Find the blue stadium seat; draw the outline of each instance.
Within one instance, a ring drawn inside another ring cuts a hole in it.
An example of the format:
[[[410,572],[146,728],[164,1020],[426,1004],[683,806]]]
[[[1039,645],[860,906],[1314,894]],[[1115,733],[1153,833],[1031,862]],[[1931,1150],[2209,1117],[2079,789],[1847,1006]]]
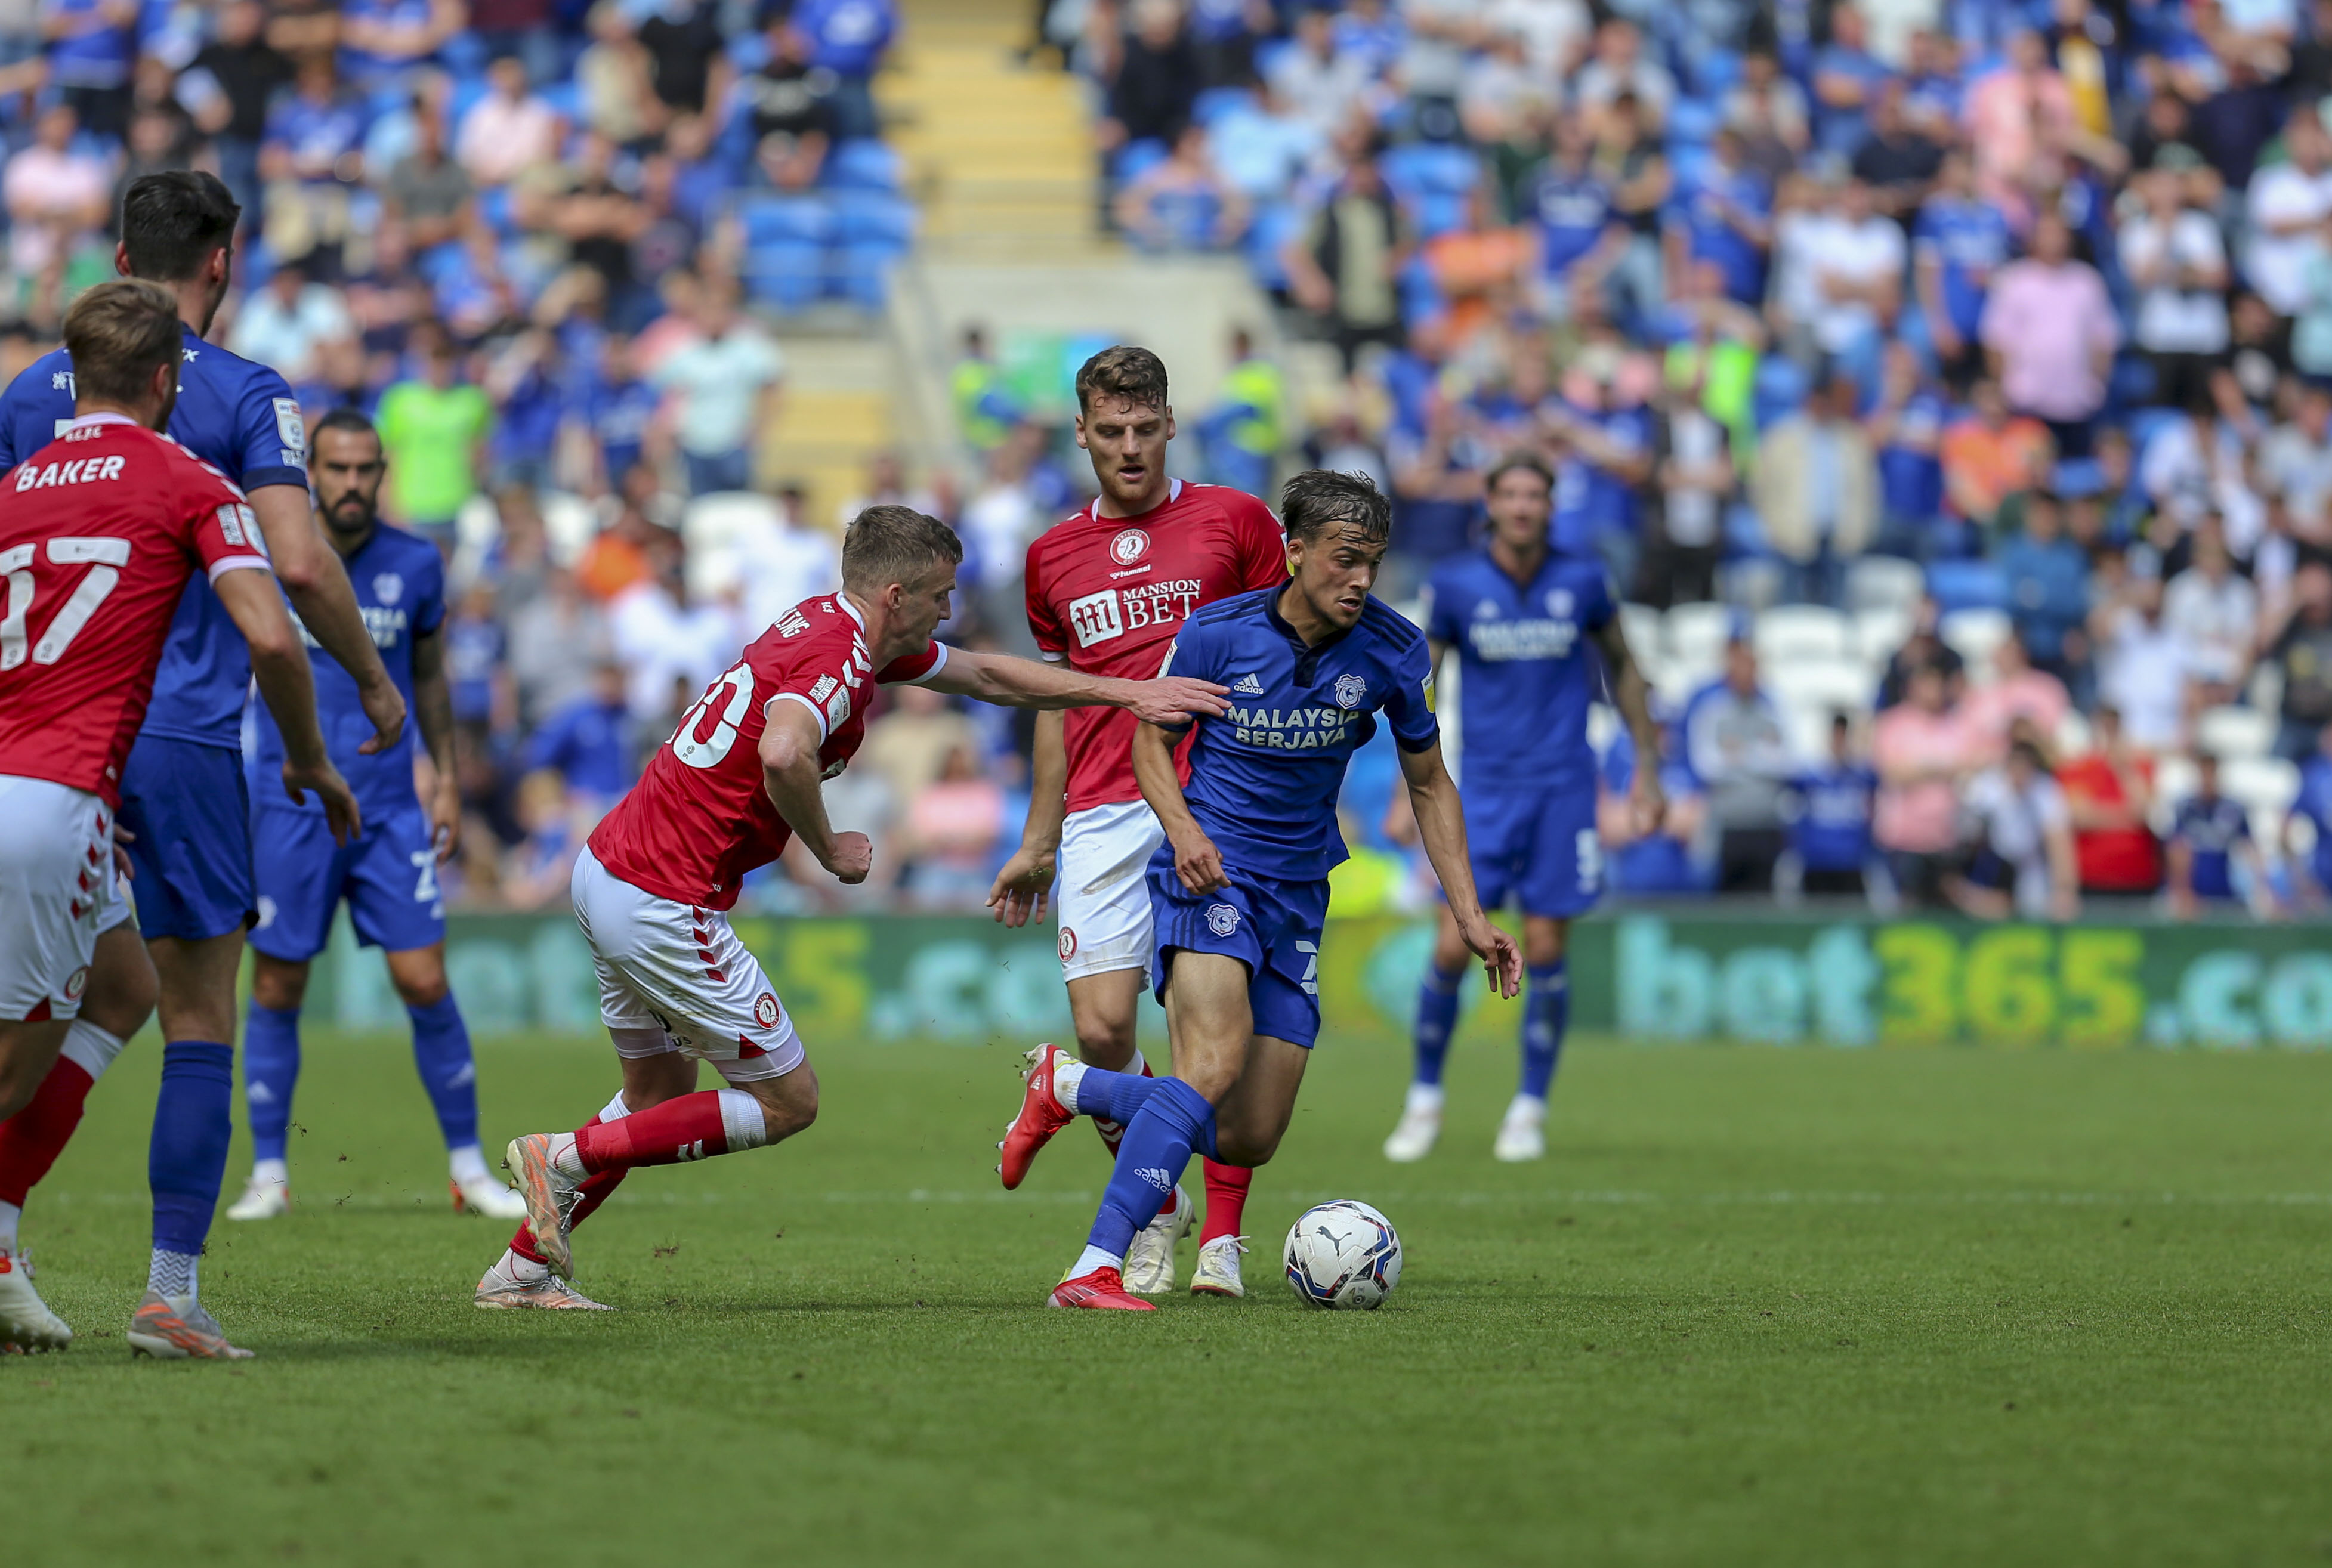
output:
[[[834,189],[896,193],[903,185],[903,160],[895,150],[877,139],[855,139],[836,144],[828,157],[822,174],[824,183]]]
[[[891,270],[904,253],[904,247],[887,244],[846,244],[828,254],[835,267],[827,279],[827,293],[867,311],[879,311],[884,303]]]
[[[1242,242],[1250,272],[1258,286],[1270,292],[1285,288],[1288,282],[1281,253],[1287,244],[1303,234],[1306,214],[1293,202],[1276,202],[1262,204],[1256,208],[1248,230]]]
[[[1807,375],[1795,362],[1780,354],[1770,354],[1759,365],[1753,389],[1753,412],[1756,427],[1762,432],[1802,407],[1810,389]]]
[[[478,193],[476,211],[480,218],[498,234],[506,239],[514,237],[520,233],[512,196],[509,186],[489,187]]]
[[[1989,560],[1937,560],[1927,566],[1927,589],[1944,612],[1977,608],[2007,609],[2010,602],[2009,586],[2000,569]]]
[[[1121,184],[1130,183],[1171,156],[1171,150],[1163,141],[1154,139],[1142,139],[1128,143],[1114,155],[1111,167],[1112,178]]]
[[[550,109],[572,125],[580,122],[583,108],[579,85],[570,80],[546,83],[537,89],[537,94]]]
[[[796,244],[823,245],[834,236],[836,215],[832,202],[822,196],[760,193],[741,197],[736,208],[748,254],[764,245]]]
[[[1253,95],[1247,89],[1239,87],[1216,87],[1200,91],[1193,102],[1191,116],[1195,123],[1210,129],[1227,114],[1253,101]]]
[[[781,312],[798,311],[816,302],[824,291],[826,251],[823,245],[798,241],[771,242],[748,245],[742,280],[752,301]]]
[[[1695,96],[1713,103],[1721,100],[1723,95],[1739,82],[1742,73],[1742,60],[1740,54],[1731,50],[1710,48],[1701,53],[1692,72]]]
[[[833,238],[842,244],[888,245],[903,252],[913,240],[917,215],[913,205],[903,198],[877,192],[838,192],[832,203]]]
[[[1721,122],[1717,110],[1709,103],[1691,99],[1679,99],[1671,105],[1667,122],[1667,134],[1671,146],[1703,146],[1712,140]]]

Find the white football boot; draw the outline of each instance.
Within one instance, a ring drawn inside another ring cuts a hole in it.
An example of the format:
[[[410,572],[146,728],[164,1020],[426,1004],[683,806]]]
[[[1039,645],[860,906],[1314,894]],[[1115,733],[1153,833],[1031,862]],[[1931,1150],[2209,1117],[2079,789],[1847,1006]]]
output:
[[[1526,1162],[1543,1158],[1545,1152],[1544,1127],[1545,1102],[1517,1095],[1510,1105],[1500,1125],[1494,1145],[1494,1157],[1502,1162]]]
[[[1441,1128],[1444,1096],[1440,1086],[1412,1084],[1408,1091],[1400,1121],[1382,1146],[1386,1159],[1398,1163],[1418,1162],[1429,1155],[1437,1143]]]
[[[263,1220],[280,1217],[287,1213],[290,1204],[288,1182],[262,1178],[255,1172],[248,1181],[243,1196],[225,1210],[226,1219],[237,1221]]]
[[[588,1298],[545,1267],[531,1265],[507,1250],[480,1280],[473,1301],[476,1307],[488,1310],[529,1309],[611,1311],[617,1309]]]
[[[149,1287],[135,1312],[129,1330],[125,1336],[134,1354],[150,1355],[158,1359],[250,1360],[256,1353],[232,1345],[221,1327],[194,1296],[166,1297]]]
[[[1241,1274],[1240,1256],[1249,1250],[1243,1236],[1218,1237],[1202,1244],[1197,1255],[1190,1288],[1191,1293],[1243,1297],[1245,1293]]]
[[[465,1181],[448,1178],[453,1207],[455,1213],[476,1213],[496,1220],[525,1219],[528,1213],[525,1198],[514,1190],[485,1174],[477,1174]]]
[[[34,1287],[30,1260],[21,1252],[0,1251],[0,1343],[29,1353],[66,1349],[73,1339],[72,1330],[43,1303]]]
[[[1177,1185],[1171,1206],[1161,1209],[1158,1217],[1136,1234],[1129,1249],[1123,1272],[1126,1291],[1138,1295],[1164,1295],[1174,1289],[1176,1244],[1192,1229],[1196,1208],[1188,1195]]]

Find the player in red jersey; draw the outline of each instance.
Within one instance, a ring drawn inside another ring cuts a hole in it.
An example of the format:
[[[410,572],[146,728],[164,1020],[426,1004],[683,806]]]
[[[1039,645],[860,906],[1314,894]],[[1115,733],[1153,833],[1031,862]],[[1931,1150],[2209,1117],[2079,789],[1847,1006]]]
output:
[[[863,741],[870,687],[908,683],[1001,704],[1042,709],[1110,704],[1137,716],[1222,712],[1221,687],[1190,680],[1115,680],[1008,657],[950,649],[931,636],[947,614],[962,546],[945,524],[903,506],[864,511],[845,537],[842,592],[804,601],[753,642],[692,708],[632,790],[595,829],[573,875],[573,904],[598,970],[603,1018],[622,1060],[624,1091],[590,1123],[569,1133],[529,1134],[511,1143],[508,1161],[530,1217],[476,1290],[480,1307],[597,1307],[560,1278],[572,1269],[568,1235],[634,1167],[692,1161],[770,1144],[809,1126],[817,1110],[817,1083],[786,1009],[726,919],[745,874],[776,859],[793,837],[844,884],[862,883],[872,866],[869,839],[830,827],[819,787],[846,766]],[[713,1063],[729,1087],[694,1093],[699,1060]]]
[[[1028,622],[1043,656],[1081,671],[1123,677],[1156,674],[1181,625],[1199,605],[1284,581],[1287,575],[1282,530],[1266,504],[1237,490],[1171,481],[1165,473],[1165,449],[1176,432],[1164,366],[1150,349],[1119,345],[1092,358],[1077,376],[1077,441],[1089,452],[1101,494],[1092,506],[1048,530],[1029,546],[1025,576]],[[1137,786],[1131,760],[1135,722],[1116,712],[1083,712],[1037,721],[1030,810],[1020,849],[1000,872],[988,902],[1008,926],[1042,916],[1058,863],[1058,943],[1081,1058],[1108,1070],[1148,1073],[1135,1043],[1136,1015],[1152,957],[1152,905],[1142,870],[1163,833]],[[1239,1226],[1252,1171],[1207,1162],[1207,1209],[1191,1290],[1241,1296]],[[1135,1239],[1123,1268],[1130,1291],[1154,1296],[1174,1288],[1174,1246],[1191,1227],[1193,1205],[1181,1191]],[[1113,1158],[1123,1129],[1103,1121],[1096,1124]],[[1004,1169],[1005,1186],[1017,1187],[1020,1171]]]
[[[81,1004],[114,867],[113,832],[123,765],[145,715],[166,636],[188,577],[200,569],[249,644],[262,694],[294,743],[283,780],[295,798],[313,788],[341,834],[355,826],[355,799],[327,759],[315,718],[308,658],[272,580],[253,515],[239,490],[160,432],[175,402],[182,339],[173,296],[154,283],[124,280],[100,284],[77,300],[63,326],[76,369],[76,418],[49,445],[17,466],[0,502],[0,1119],[21,1110],[45,1077]],[[72,1333],[41,1304],[15,1248],[13,1222],[0,1253],[0,1342],[29,1349],[62,1348]],[[172,1317],[180,1328],[199,1336],[205,1324]]]

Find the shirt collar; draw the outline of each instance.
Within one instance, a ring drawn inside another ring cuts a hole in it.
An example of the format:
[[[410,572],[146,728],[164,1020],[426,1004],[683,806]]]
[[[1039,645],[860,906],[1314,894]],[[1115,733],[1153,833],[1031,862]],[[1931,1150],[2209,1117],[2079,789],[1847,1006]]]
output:
[[[1307,644],[1277,607],[1281,590],[1276,589],[1268,593],[1265,600],[1266,614],[1270,624],[1287,639],[1299,656],[1323,654],[1348,636],[1353,628],[1337,628],[1317,644]]]
[[[855,621],[863,634],[865,628],[865,622],[863,615],[844,592],[838,591],[833,596],[836,605]]]
[[[66,428],[72,429],[87,428],[110,425],[119,425],[142,428],[136,420],[117,412],[102,411],[76,417]]]
[[[1177,478],[1170,478],[1169,492],[1165,500],[1144,513],[1123,519],[1103,519],[1099,512],[1100,497],[1096,497],[1088,508],[1089,515],[1095,521],[1122,521],[1131,523],[1178,501],[1183,490],[1183,482]]]

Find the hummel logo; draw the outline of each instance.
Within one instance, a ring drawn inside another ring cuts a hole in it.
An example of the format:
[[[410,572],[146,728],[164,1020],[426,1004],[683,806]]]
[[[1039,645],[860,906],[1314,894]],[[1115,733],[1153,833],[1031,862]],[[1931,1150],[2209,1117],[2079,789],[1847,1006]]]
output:
[[[1136,1175],[1162,1191],[1171,1193],[1174,1184],[1171,1173],[1161,1168],[1137,1168]]]
[[[1233,694],[1248,695],[1262,695],[1264,689],[1257,677],[1251,673],[1241,676],[1231,688]]]

